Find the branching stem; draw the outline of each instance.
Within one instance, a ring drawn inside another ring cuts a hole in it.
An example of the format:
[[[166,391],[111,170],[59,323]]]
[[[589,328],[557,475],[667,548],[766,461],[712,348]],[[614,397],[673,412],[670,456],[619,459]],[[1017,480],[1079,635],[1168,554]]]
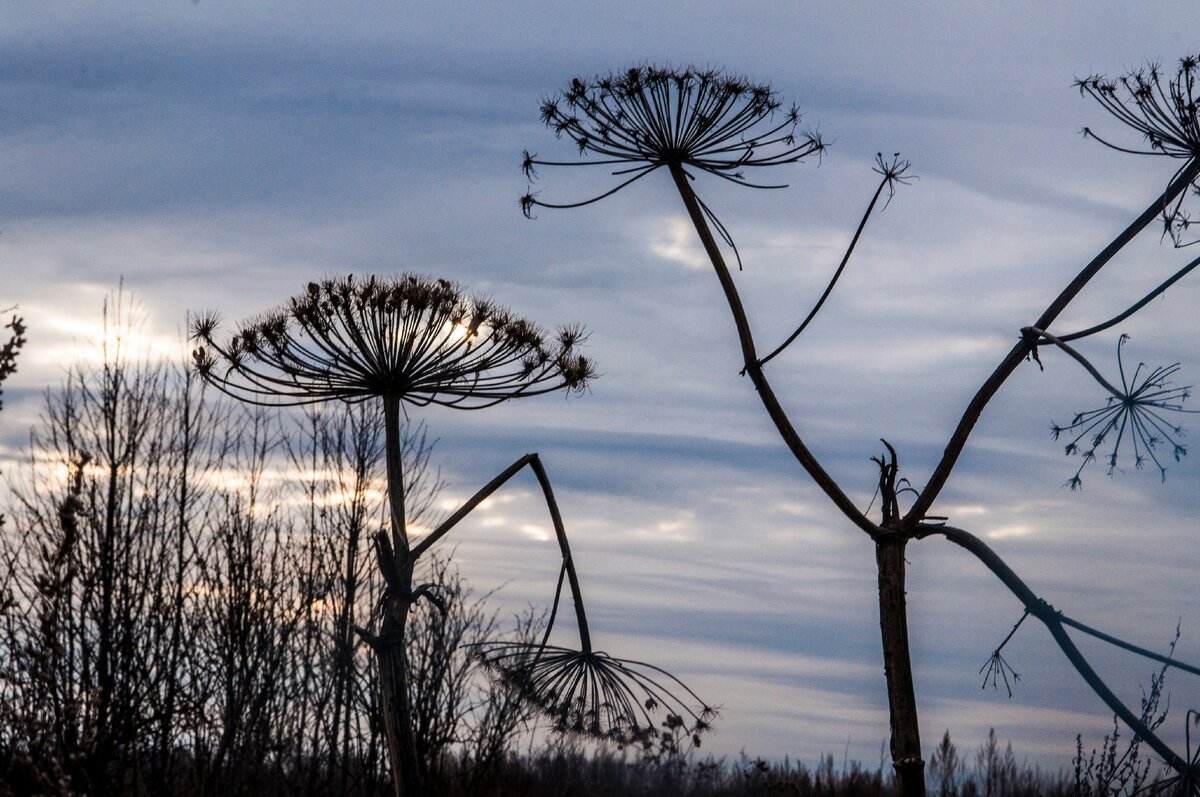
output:
[[[706,221],[705,216],[681,166],[671,164],[670,171],[678,191],[719,279],[736,326],[746,370],[750,377],[766,410],[789,449],[817,485],[852,522],[874,540],[879,534],[879,529],[855,505],[820,464],[801,439],[771,388],[758,361],[752,334],[736,285]]]
[[[1067,634],[1064,627],[1065,618],[1049,604],[1037,596],[1013,570],[983,541],[966,531],[958,528],[941,525],[918,527],[916,537],[920,539],[932,535],[940,535],[970,552],[998,577],[1021,602],[1027,611],[1045,625],[1060,648],[1080,675],[1113,712],[1117,715],[1175,771],[1185,773],[1189,764],[1167,745],[1131,710],[1116,696],[1090,665]]]
[[[971,431],[989,402],[1011,374],[1034,348],[1037,340],[1027,335],[1015,345],[979,389],[964,412],[928,482],[910,508],[904,519],[906,526],[915,526],[930,508],[940,493],[965,446]],[[1200,175],[1200,160],[1193,158],[1185,164],[1161,195],[1154,200],[1126,229],[1104,248],[1072,281],[1047,308],[1031,327],[1046,330],[1097,273],[1138,234],[1143,230]]]
[[[533,471],[541,487],[554,528],[567,578],[573,599],[580,637],[581,651],[591,652],[590,634],[581,590],[564,525],[548,476],[537,453],[529,453],[518,459],[477,492],[413,548],[412,555],[414,562],[432,545],[447,534],[466,516],[523,468],[527,466]],[[556,591],[555,610],[558,602],[558,595]]]
[[[1121,392],[1105,379],[1101,373],[1079,352],[1058,337],[1035,327],[1026,327],[1021,330],[1024,336],[1032,336],[1038,340],[1043,340],[1058,347],[1082,365],[1096,381],[1118,400],[1122,401],[1126,398],[1126,394]]]

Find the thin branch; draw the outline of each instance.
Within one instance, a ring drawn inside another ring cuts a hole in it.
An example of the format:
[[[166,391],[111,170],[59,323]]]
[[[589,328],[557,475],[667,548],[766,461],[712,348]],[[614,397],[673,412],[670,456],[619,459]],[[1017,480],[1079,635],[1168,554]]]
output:
[[[883,176],[868,205],[858,225],[850,243],[836,271],[819,299],[804,320],[790,336],[773,351],[758,361],[758,366],[763,366],[786,348],[803,332],[819,311],[832,291],[846,266],[884,189],[890,188],[888,203],[894,195],[896,183],[916,178],[904,178],[903,174],[908,165],[907,161],[900,162],[898,158],[890,164],[885,164],[882,159],[882,155],[877,155],[878,168],[874,170]]]
[[[1024,327],[1021,331],[1025,337],[1032,335],[1039,339],[1050,343],[1058,347],[1082,365],[1092,376],[1095,380],[1119,401],[1126,399],[1126,392],[1119,390],[1106,380],[1104,376],[1078,351],[1066,343],[1062,339],[1043,330],[1033,327]]]
[[[768,414],[790,450],[817,485],[851,521],[873,539],[879,535],[878,527],[858,509],[821,465],[803,442],[778,400],[758,363],[752,333],[739,295],[729,270],[708,226],[703,212],[681,167],[672,165],[670,171],[693,224],[717,274],[735,322],[746,369]]]
[[[431,546],[447,534],[467,515],[524,467],[529,466],[533,471],[540,485],[553,524],[573,598],[581,641],[581,648],[585,651],[591,651],[590,636],[582,594],[561,515],[547,474],[536,453],[529,453],[520,458],[485,485],[412,549],[412,560],[416,560]],[[556,591],[555,610],[559,597]]]
[[[1174,284],[1200,265],[1200,256],[1186,265],[1144,297],[1120,314],[1102,323],[1077,332],[1059,336],[1061,341],[1070,341],[1086,337],[1105,330],[1127,319],[1151,301],[1161,295]]]
[[[1195,666],[1155,652],[1102,632],[1068,616],[1059,611],[1058,613],[1059,619],[1062,623],[1110,644],[1149,659],[1162,663],[1168,667],[1177,669],[1195,675],[1200,675],[1200,667]]]

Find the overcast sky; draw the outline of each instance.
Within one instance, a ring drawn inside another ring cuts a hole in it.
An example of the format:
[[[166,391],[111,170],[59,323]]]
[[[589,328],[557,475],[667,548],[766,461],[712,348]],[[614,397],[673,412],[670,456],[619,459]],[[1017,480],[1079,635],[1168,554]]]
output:
[[[144,344],[178,357],[186,312],[211,308],[234,320],[277,305],[320,275],[418,272],[452,279],[546,325],[583,322],[601,375],[585,396],[534,398],[482,412],[420,411],[435,435],[451,506],[526,451],[540,451],[560,494],[600,648],[669,667],[723,711],[711,750],[812,760],[826,751],[875,764],[888,734],[872,546],[819,493],[783,448],[740,368],[730,315],[666,175],[656,175],[592,207],[521,218],[523,148],[550,158],[574,157],[537,119],[538,102],[574,78],[645,62],[720,66],[771,84],[831,146],[823,160],[780,169],[787,191],[758,192],[704,179],[697,188],[734,234],[747,267],[736,275],[762,349],[783,338],[820,293],[875,186],[874,153],[901,151],[920,177],[876,217],[828,308],[800,341],[769,366],[775,388],[813,449],[860,507],[871,501],[881,436],[898,448],[904,475],[922,485],[970,395],[1061,287],[1163,188],[1177,163],[1118,154],[1080,136],[1083,125],[1138,143],[1072,86],[1074,78],[1175,59],[1200,49],[1200,5],[1180,2],[955,3],[597,3],[254,2],[62,3],[9,0],[0,9],[0,308],[17,302],[30,330],[18,373],[5,384],[4,456],[14,457],[37,414],[39,397],[97,337],[102,298],[119,283],[145,305]],[[1093,466],[1079,494],[1061,488],[1076,466],[1048,436],[1050,422],[1101,404],[1104,395],[1071,361],[1046,352],[1044,372],[1023,365],[989,408],[935,510],[988,540],[1039,594],[1074,617],[1160,650],[1182,619],[1181,655],[1200,660],[1197,592],[1200,461],[1172,464],[1165,485],[1149,470],[1108,478]],[[910,545],[910,621],[926,755],[947,727],[964,748],[976,746],[991,727],[1037,764],[1066,765],[1077,733],[1098,742],[1112,716],[1070,670],[1042,627],[1027,623],[1005,653],[1022,678],[1014,696],[980,687],[979,667],[1020,614],[1019,604],[976,562],[942,541]],[[457,533],[463,573],[513,607],[550,598],[557,570],[547,520],[527,477]],[[1183,363],[1182,383],[1200,381],[1200,284],[1193,278],[1112,332],[1080,345],[1110,375],[1118,332],[1130,333],[1129,362]],[[1063,329],[1110,317],[1188,260],[1149,231],[1062,318]],[[1081,643],[1134,705],[1150,664]],[[547,202],[577,198],[605,176],[543,168],[538,187]],[[1180,739],[1185,709],[1200,706],[1200,683],[1172,674],[1170,736]]]

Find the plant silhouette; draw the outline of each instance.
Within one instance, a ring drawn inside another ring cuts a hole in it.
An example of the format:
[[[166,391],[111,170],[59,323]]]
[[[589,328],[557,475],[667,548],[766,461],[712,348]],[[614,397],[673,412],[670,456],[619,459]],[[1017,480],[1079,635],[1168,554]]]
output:
[[[887,453],[874,460],[879,468],[880,521],[873,520],[850,499],[813,453],[773,390],[764,367],[798,339],[834,289],[885,190],[889,202],[898,186],[913,181],[906,159],[876,155],[879,183],[837,269],[811,310],[790,335],[766,356],[760,355],[736,283],[717,239],[732,247],[734,238],[693,187],[706,173],[749,188],[780,188],[784,186],[746,177],[752,170],[796,163],[825,150],[819,135],[800,132],[798,110],[785,110],[771,87],[716,70],[647,66],[572,81],[558,95],[541,103],[541,119],[559,138],[567,138],[587,160],[547,160],[525,151],[521,168],[532,184],[540,167],[610,166],[619,184],[588,199],[552,204],[529,188],[520,203],[527,217],[537,208],[569,208],[592,204],[661,169],[668,172],[717,276],[733,319],[742,357],[742,369],[793,457],[846,518],[876,545],[881,630],[890,713],[892,759],[903,795],[924,795],[925,786],[906,618],[905,553],[908,542],[941,535],[975,555],[1023,602],[1026,611],[1044,623],[1074,667],[1104,701],[1186,781],[1195,777],[1195,764],[1171,750],[1099,678],[1064,631],[1067,625],[1161,661],[1169,659],[1108,636],[1061,614],[1040,598],[980,539],[931,512],[982,412],[1019,364],[1039,357],[1039,347],[1055,346],[1081,363],[1109,392],[1113,400],[1099,410],[1081,413],[1059,432],[1092,437],[1086,465],[1100,445],[1111,441],[1110,469],[1115,470],[1122,439],[1132,438],[1136,464],[1148,458],[1163,470],[1157,451],[1166,445],[1178,459],[1186,452],[1177,440],[1179,428],[1165,416],[1181,411],[1187,391],[1168,384],[1176,366],[1137,372],[1127,381],[1120,361],[1122,389],[1115,388],[1067,341],[1100,333],[1129,317],[1200,264],[1197,258],[1116,317],[1068,336],[1047,331],[1089,281],[1156,218],[1161,218],[1165,235],[1181,246],[1191,222],[1184,207],[1186,195],[1200,195],[1200,127],[1197,120],[1197,57],[1188,57],[1165,83],[1159,66],[1136,71],[1114,81],[1097,75],[1076,84],[1115,118],[1142,135],[1147,148],[1132,150],[1085,131],[1115,149],[1180,159],[1182,163],[1162,193],[1075,276],[1032,325],[1021,327],[1018,341],[969,402],[925,486],[917,490],[900,477],[896,451],[884,441]],[[981,672],[1007,680],[1011,670],[998,649]],[[1197,674],[1200,670],[1170,660],[1169,664]],[[912,497],[906,510],[901,507],[900,496]],[[1079,486],[1079,473],[1068,484]]]
[[[17,371],[17,356],[21,348],[26,342],[24,335],[26,328],[21,317],[13,315],[4,328],[12,331],[7,340],[0,348],[0,386],[12,374]],[[6,312],[16,308],[9,308],[0,313]],[[0,408],[4,407],[2,401],[0,401]]]
[[[5,329],[12,330],[9,338],[0,348],[0,386],[12,374],[17,371],[17,356],[21,347],[25,344],[26,340],[24,336],[26,329],[22,319],[14,314],[9,322],[5,325]],[[0,513],[0,528],[4,522],[4,516]],[[0,409],[3,409],[3,402],[0,398]],[[1,312],[6,312],[16,308],[8,308]],[[4,395],[0,389],[0,396]]]
[[[512,643],[500,650],[485,646],[478,651],[490,670],[501,674],[518,694],[548,713],[558,728],[625,743],[650,737],[685,704],[670,691],[683,685],[661,672],[658,684],[644,667],[593,651],[579,582],[562,520],[546,471],[536,453],[522,456],[418,543],[410,539],[407,527],[400,438],[401,402],[476,410],[514,399],[558,391],[581,392],[595,372],[592,363],[577,350],[585,335],[579,327],[563,327],[554,335],[485,299],[470,296],[449,281],[406,274],[392,279],[346,277],[314,283],[283,307],[243,324],[226,342],[217,340],[218,318],[210,313],[192,323],[192,336],[201,343],[194,353],[194,366],[207,382],[228,395],[257,405],[304,405],[335,400],[350,403],[377,400],[383,402],[390,531],[375,535],[376,564],[386,585],[376,630],[355,629],[374,651],[379,663],[379,690],[396,795],[426,795],[429,785],[420,764],[414,732],[405,637],[411,607],[422,598],[441,606],[435,584],[413,585],[414,564],[475,507],[527,465],[534,473],[543,492],[561,551],[562,565],[550,622],[540,645]],[[569,656],[547,644],[564,578],[573,596],[581,650]],[[659,696],[661,703],[607,703],[610,698],[642,694]],[[599,693],[578,682],[581,667],[604,683]],[[695,733],[705,729],[711,710],[702,706],[692,714]]]

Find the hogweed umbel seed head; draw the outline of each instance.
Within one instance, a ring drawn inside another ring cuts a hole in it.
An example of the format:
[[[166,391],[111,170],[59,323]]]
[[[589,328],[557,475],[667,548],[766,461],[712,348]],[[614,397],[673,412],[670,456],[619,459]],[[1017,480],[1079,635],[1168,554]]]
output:
[[[981,688],[985,688],[990,680],[994,689],[998,689],[998,685],[1002,681],[1009,698],[1013,696],[1013,685],[1020,680],[1020,676],[997,649],[978,671],[984,676]]]
[[[1102,456],[1108,463],[1107,474],[1112,475],[1118,470],[1122,445],[1127,437],[1132,441],[1134,467],[1141,469],[1151,462],[1159,469],[1160,475],[1165,481],[1166,467],[1159,458],[1165,452],[1179,462],[1187,453],[1187,446],[1181,442],[1184,432],[1183,427],[1167,419],[1170,414],[1195,413],[1182,406],[1191,393],[1191,386],[1176,386],[1170,380],[1179,370],[1179,363],[1150,369],[1140,362],[1131,377],[1127,377],[1122,360],[1122,349],[1129,337],[1123,334],[1118,341],[1118,367],[1121,379],[1117,394],[1111,395],[1103,406],[1075,414],[1070,424],[1064,426],[1052,422],[1051,431],[1055,440],[1065,435],[1071,437],[1064,447],[1066,455],[1082,455],[1083,461],[1073,477],[1064,484],[1074,490],[1082,486],[1081,473],[1086,466]],[[1113,447],[1103,456],[1098,450],[1109,444]]]
[[[347,277],[308,283],[307,290],[280,308],[242,324],[228,340],[217,340],[218,320],[214,314],[201,315],[192,322],[190,336],[201,344],[192,355],[195,368],[211,384],[237,398],[258,404],[295,405],[334,400],[357,402],[376,397],[394,397],[416,405],[436,404],[475,410],[513,398],[560,390],[581,391],[595,373],[591,361],[577,352],[585,336],[580,327],[563,327],[553,334],[485,299],[467,295],[451,281],[407,274],[388,279]]]
[[[796,162],[825,148],[818,134],[797,131],[801,116],[795,106],[785,110],[771,87],[714,69],[660,67],[648,65],[584,79],[576,78],[559,94],[541,102],[540,119],[560,138],[570,139],[579,155],[595,157],[569,162],[543,160],[526,150],[521,167],[530,183],[537,179],[537,166],[609,165],[621,181],[616,187],[584,201],[562,204],[546,203],[529,191],[522,200],[522,208],[528,217],[535,206],[558,208],[582,206],[606,197],[661,167],[670,166],[711,174],[741,185],[764,188],[783,187],[755,182],[746,175],[753,169]]]
[[[1095,74],[1076,83],[1082,93],[1093,98],[1115,118],[1141,135],[1145,146],[1141,149],[1117,144],[1097,134],[1090,128],[1084,128],[1083,133],[1116,150],[1137,154],[1159,155],[1193,162],[1200,157],[1200,87],[1196,84],[1200,73],[1200,57],[1188,56],[1180,59],[1174,77],[1164,77],[1161,66],[1154,64],[1129,72],[1115,79]],[[1182,205],[1188,193],[1200,197],[1200,181],[1194,180],[1190,184],[1191,192],[1185,191],[1163,209],[1164,234],[1171,237],[1176,246],[1185,246],[1198,241],[1187,239],[1188,231],[1194,221]]]
[[[624,746],[654,747],[664,738],[686,737],[692,746],[699,746],[717,712],[702,701],[690,689],[667,671],[646,663],[615,658],[601,652],[527,643],[495,642],[475,646],[474,652],[483,664],[500,682],[550,720],[555,731],[580,735]]]

